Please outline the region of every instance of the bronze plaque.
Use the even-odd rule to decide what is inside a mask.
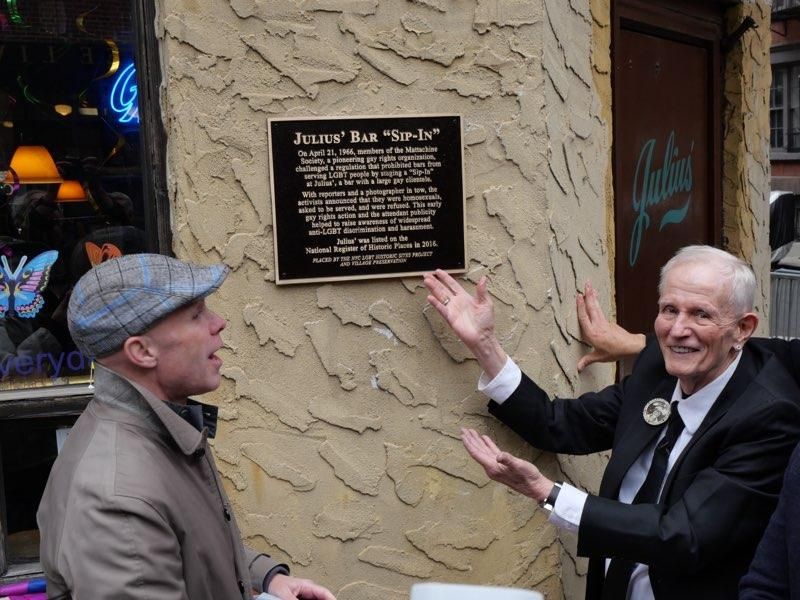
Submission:
[[[277,284],[416,275],[437,268],[455,272],[465,270],[465,216],[461,122],[460,115],[270,119],[268,125]]]

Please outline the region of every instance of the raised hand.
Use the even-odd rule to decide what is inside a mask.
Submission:
[[[472,296],[452,277],[444,271],[438,270],[424,275],[424,282],[430,293],[427,299],[438,311],[453,329],[456,334],[469,348],[483,340],[494,335],[494,324],[493,303],[487,292],[487,285],[486,278],[482,277],[476,286],[476,295]]]
[[[632,334],[617,324],[608,321],[604,314],[599,302],[596,291],[587,280],[585,287],[584,294],[578,294],[576,301],[577,314],[583,340],[592,346],[592,351],[581,358],[577,365],[578,372],[596,362],[612,362],[624,357],[638,354],[645,347],[646,339],[643,334]]]
[[[424,275],[424,283],[430,293],[427,298],[429,303],[439,312],[456,334],[477,358],[487,375],[492,378],[502,369],[507,357],[495,336],[493,303],[487,291],[487,281],[484,276],[478,281],[475,297],[467,291],[452,277],[441,269]]]
[[[472,429],[465,428],[461,430],[462,440],[467,451],[473,459],[481,465],[489,478],[505,485],[514,490],[539,502],[546,500],[554,485],[552,481],[543,476],[536,466],[499,449],[491,438]]]

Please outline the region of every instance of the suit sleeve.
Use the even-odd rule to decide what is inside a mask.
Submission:
[[[600,391],[587,393],[573,399],[551,398],[523,372],[520,386],[501,404],[489,401],[489,411],[534,447],[551,452],[582,455],[608,450],[612,447],[623,401],[630,389],[642,390],[642,381],[661,381],[666,374],[663,367],[663,359],[657,343],[653,338],[637,358],[633,371],[633,375],[626,377],[621,383],[607,387]]]
[[[489,412],[499,419],[534,447],[546,451],[571,454],[588,454],[611,448],[624,390],[622,385],[610,386],[599,392],[586,394],[574,399],[550,398],[539,386],[523,373],[520,385],[504,403],[489,402]]]
[[[800,525],[795,516],[800,498],[800,445],[793,453],[785,478],[777,508],[771,519],[757,550],[749,570],[741,582],[739,600],[778,600],[792,597],[792,591],[800,593],[800,578],[795,565],[790,564],[789,552],[800,540]]]
[[[710,466],[695,473],[686,473],[672,483],[677,486],[683,477],[690,480],[679,499],[672,504],[628,504],[591,495],[587,500],[579,528],[578,553],[585,556],[600,557],[619,557],[654,566],[695,572],[744,548],[760,537],[776,501],[786,463],[800,435],[800,416],[797,405],[792,400],[768,397],[750,403],[752,409],[729,429],[720,443],[720,453]]]
[[[778,338],[753,338],[747,342],[761,349],[767,350],[775,355],[783,365],[784,369],[794,377],[799,387],[800,385],[800,339],[785,340]]]

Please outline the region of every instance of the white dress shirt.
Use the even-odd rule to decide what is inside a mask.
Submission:
[[[678,401],[677,408],[684,423],[684,429],[675,444],[669,456],[666,477],[700,425],[719,395],[734,373],[741,357],[740,353],[720,376],[690,396],[683,398],[679,382],[675,387],[670,401]],[[549,518],[555,526],[572,531],[578,531],[583,510],[588,494],[566,483],[562,487]],[[519,386],[522,376],[521,371],[514,361],[509,357],[499,374],[491,381],[483,372],[479,378],[478,389],[498,404],[502,404]],[[665,435],[665,431],[647,447],[626,472],[621,484],[618,501],[630,504],[644,482],[650,467],[657,443]],[[650,582],[648,565],[636,564],[628,590],[628,600],[655,600]],[[606,559],[606,570],[611,560]]]

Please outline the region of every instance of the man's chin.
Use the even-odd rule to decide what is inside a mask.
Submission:
[[[676,360],[668,357],[665,361],[665,368],[668,374],[675,377],[685,376],[693,371],[694,364],[689,364],[685,361]]]

